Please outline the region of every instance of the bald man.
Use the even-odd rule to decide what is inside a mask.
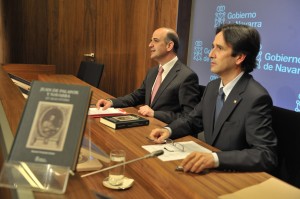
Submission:
[[[154,31],[149,46],[151,55],[151,59],[155,60],[158,64],[158,66],[152,67],[148,72],[140,88],[125,96],[112,99],[99,99],[96,105],[98,108],[103,107],[104,110],[110,107],[121,108],[128,107],[132,107],[140,105],[138,112],[143,116],[156,118],[166,123],[169,123],[178,118],[191,112],[196,104],[200,101],[200,94],[197,74],[188,67],[179,61],[177,55],[177,51],[179,47],[179,39],[177,34],[173,29],[162,27]]]

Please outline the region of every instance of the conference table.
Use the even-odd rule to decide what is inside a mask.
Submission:
[[[117,190],[106,188],[102,183],[104,179],[108,176],[108,171],[103,172],[82,178],[80,176],[88,172],[76,172],[75,175],[70,177],[66,193],[61,195],[36,192],[34,194],[35,198],[98,198],[94,195],[103,195],[112,198],[141,198],[145,199],[150,198],[203,198],[207,199],[212,198],[216,198],[221,195],[234,192],[243,188],[260,183],[268,179],[272,176],[264,172],[230,172],[211,170],[201,174],[187,173],[175,171],[176,166],[180,164],[180,160],[170,161],[162,161],[157,158],[148,158],[125,165],[125,173],[126,177],[134,179],[133,186],[127,189],[121,190]],[[148,118],[151,123],[147,126],[137,127],[114,130],[99,122],[99,118],[88,118],[85,130],[85,135],[90,135],[93,143],[100,147],[104,151],[108,154],[113,149],[123,149],[126,153],[126,160],[131,160],[145,156],[150,153],[141,147],[144,145],[154,144],[146,138],[153,128],[164,127],[164,123],[154,118]],[[58,74],[52,75],[47,75],[43,74],[38,77],[40,81],[51,82],[55,82],[68,84],[89,85],[72,75],[62,75]],[[92,94],[91,104],[95,104],[98,99],[102,98],[106,99],[112,96],[94,87],[91,86]],[[174,141],[193,141],[213,151],[217,151],[217,149],[191,136],[187,136]],[[124,108],[125,112],[138,114],[137,109],[133,107],[128,108]],[[105,168],[109,164],[102,162]],[[14,134],[17,127],[12,127]],[[17,125],[16,121],[10,125]],[[5,188],[0,188],[0,193]],[[20,112],[16,116],[21,117]]]

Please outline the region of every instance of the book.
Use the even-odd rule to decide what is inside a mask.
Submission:
[[[49,164],[68,167],[73,171],[76,169],[76,165],[79,153],[87,116],[91,95],[91,91],[89,86],[74,85],[70,85],[58,83],[52,83],[36,81],[32,81],[31,87],[27,101],[20,120],[16,134],[8,159],[9,161],[28,162],[45,164]]]
[[[107,116],[115,116],[122,115],[126,114],[126,111],[122,109],[118,108],[109,108],[105,110],[102,110],[102,106],[100,109],[94,108],[89,108],[89,110],[88,115],[92,117],[97,118]]]
[[[25,98],[27,99],[28,98],[28,94],[31,86],[29,85],[32,83],[22,78],[17,76],[10,73],[8,73],[9,76],[16,86],[18,86],[24,97]]]
[[[125,114],[127,115],[115,116],[108,116],[100,118],[100,123],[102,123],[114,129],[119,129],[132,127],[143,126],[149,125],[149,120],[147,119],[134,114]]]

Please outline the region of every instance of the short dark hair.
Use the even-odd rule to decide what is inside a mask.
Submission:
[[[246,25],[238,24],[223,24],[217,28],[216,33],[222,32],[224,37],[225,42],[231,46],[233,50],[232,55],[234,57],[240,54],[245,54],[246,56],[245,60],[242,62],[241,67],[242,65],[242,70],[249,74],[251,72],[256,68],[257,64],[257,60],[256,60],[258,53],[260,49],[260,37],[259,33],[256,29]]]
[[[166,39],[166,43],[170,42],[168,41],[173,41],[174,45],[173,50],[176,54],[177,53],[179,46],[179,38],[175,31],[170,29],[171,30],[167,32]]]

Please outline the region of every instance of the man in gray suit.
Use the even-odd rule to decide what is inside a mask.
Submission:
[[[176,54],[179,46],[179,39],[177,34],[174,30],[167,28],[160,28],[155,30],[152,36],[149,46],[151,53],[151,58],[158,62],[159,66],[151,68],[148,72],[140,88],[125,96],[112,99],[99,99],[96,105],[99,109],[102,105],[104,110],[112,106],[116,108],[131,107],[141,105],[138,111],[142,116],[154,117],[166,123],[169,123],[183,115],[187,115],[195,106],[200,100],[200,94],[197,74],[188,67],[179,61]],[[161,72],[159,76],[159,69],[161,66]]]
[[[195,108],[187,117],[181,118],[173,122],[166,127],[161,129],[154,129],[150,134],[150,138],[157,143],[163,143],[168,137],[175,138],[181,137],[193,133],[197,133],[204,130],[205,140],[207,143],[221,150],[220,152],[210,153],[192,152],[181,163],[183,170],[198,173],[205,169],[216,168],[224,170],[255,171],[270,171],[275,168],[277,161],[276,149],[277,145],[277,139],[272,127],[272,119],[271,114],[272,104],[272,100],[267,91],[249,74],[256,66],[256,57],[260,48],[260,38],[259,33],[255,29],[248,26],[235,24],[227,24],[217,28],[216,35],[209,55],[211,60],[211,71],[221,77],[212,81],[207,85],[200,103]],[[223,90],[220,95],[224,101],[220,113],[216,116],[217,99],[219,94],[219,90]]]

